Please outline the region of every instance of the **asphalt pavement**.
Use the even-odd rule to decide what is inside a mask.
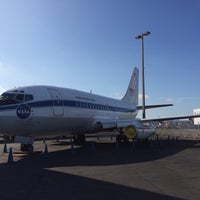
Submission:
[[[0,200],[34,200],[36,199],[47,200],[78,199],[95,199],[99,200],[106,199],[149,199],[200,199],[200,141],[196,139],[180,138],[179,139],[163,136],[159,136],[157,141],[157,137],[152,138],[149,143],[145,144],[131,142],[127,145],[116,144],[115,139],[107,138],[101,138],[98,140],[95,138],[90,138],[87,142],[85,146],[72,148],[70,140],[62,140],[58,142],[54,140],[49,140],[45,143],[38,141],[34,143],[35,151],[32,155],[20,152],[19,144],[7,144],[7,149],[8,153],[3,153],[4,143],[0,144]],[[10,147],[12,147],[13,154],[13,163],[8,163],[8,160]],[[45,145],[47,145],[48,152],[45,153]]]

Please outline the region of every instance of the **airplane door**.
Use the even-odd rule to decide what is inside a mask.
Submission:
[[[50,93],[52,101],[53,101],[53,115],[56,116],[63,116],[64,114],[64,110],[63,101],[61,96],[59,92],[55,89],[48,89]]]

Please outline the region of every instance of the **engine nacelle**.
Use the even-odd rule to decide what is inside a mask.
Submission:
[[[124,133],[128,139],[133,139],[137,137],[138,133],[138,132],[136,128],[137,127],[132,126],[134,125],[129,125],[125,127],[124,126],[123,131]]]
[[[128,137],[126,138],[133,139],[145,139],[149,137],[155,133],[155,128],[149,127],[142,127],[138,128],[132,125],[130,125],[126,126],[123,130],[124,134]]]
[[[149,128],[151,127],[147,128],[140,128],[136,131],[138,131],[137,139],[141,139],[141,140],[145,139],[149,137],[155,133],[155,129],[153,128]]]

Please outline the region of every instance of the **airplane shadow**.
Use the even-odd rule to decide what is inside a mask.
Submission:
[[[8,166],[4,166],[0,168],[0,178],[1,176],[0,186],[1,190],[0,191],[1,200],[9,200],[13,199],[18,200],[27,200],[44,199],[53,200],[57,199],[62,200],[71,199],[76,200],[93,200],[112,199],[119,200],[124,199],[128,200],[137,199],[160,200],[160,199],[167,200],[180,200],[182,199],[158,193],[136,188],[125,186],[119,184],[111,183],[103,181],[71,174],[54,171],[49,170],[44,168],[43,164],[39,163],[35,160],[27,159],[27,160]]]
[[[55,151],[48,154],[48,162],[51,162],[50,167],[73,166],[102,166],[113,165],[130,164],[135,163],[146,162],[163,158],[176,154],[182,151],[187,148],[200,148],[195,144],[193,140],[181,140],[176,144],[168,144],[168,140],[163,140],[161,145],[161,142],[152,144],[142,144],[138,143],[134,144],[130,143],[127,145],[122,145],[116,146],[115,143],[87,142],[84,146],[72,149],[69,148],[65,150]],[[50,144],[56,146],[62,145],[66,145],[64,144],[70,145],[70,143],[66,143],[60,142],[62,143],[58,143]],[[42,159],[45,155],[34,155],[38,159]]]

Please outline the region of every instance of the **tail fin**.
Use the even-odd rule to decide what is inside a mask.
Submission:
[[[121,100],[122,101],[129,104],[133,105],[137,105],[138,103],[138,83],[139,71],[137,67],[135,67],[131,77],[131,80],[130,80],[128,88],[125,95],[124,96]]]

